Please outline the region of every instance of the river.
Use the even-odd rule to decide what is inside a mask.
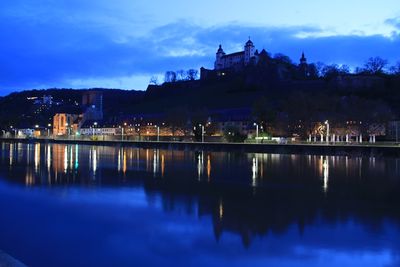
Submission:
[[[134,147],[2,142],[0,146],[0,249],[28,266],[34,267],[53,266],[238,266],[400,266],[400,158],[386,157],[303,155],[147,149]]]

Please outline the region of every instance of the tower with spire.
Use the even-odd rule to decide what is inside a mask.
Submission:
[[[244,57],[244,65],[246,65],[246,66],[250,63],[251,59],[255,56],[255,47],[249,36],[249,40],[246,43],[244,49],[245,54]]]
[[[308,77],[308,67],[307,60],[305,56],[304,52],[303,50],[300,60],[299,68],[301,76],[304,78]]]
[[[216,54],[216,60],[214,66],[215,69],[224,69],[224,67],[225,69],[224,62],[223,58],[226,54],[222,48],[222,45],[220,44]]]

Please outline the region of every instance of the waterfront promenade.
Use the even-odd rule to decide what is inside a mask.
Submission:
[[[32,138],[28,139],[16,138],[0,138],[0,141],[11,142],[33,143],[37,142],[44,143],[87,144],[85,145],[116,146],[133,146],[143,148],[189,150],[229,151],[256,153],[296,154],[325,155],[351,155],[374,156],[400,156],[400,145],[393,143],[328,143],[319,143],[293,142],[285,144],[271,143],[239,143],[217,142],[203,142],[181,141],[142,141],[120,140],[102,140],[54,138]]]

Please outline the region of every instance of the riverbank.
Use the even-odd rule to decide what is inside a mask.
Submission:
[[[272,143],[264,144],[233,143],[195,142],[191,142],[137,141],[119,141],[115,140],[109,141],[104,141],[72,139],[30,139],[8,138],[0,138],[0,141],[5,142],[42,143],[55,143],[76,144],[106,146],[132,146],[141,148],[164,149],[189,150],[225,151],[234,152],[264,153],[285,154],[337,155],[348,155],[379,156],[400,156],[400,146],[396,145],[376,144],[335,144],[305,143],[277,144]]]

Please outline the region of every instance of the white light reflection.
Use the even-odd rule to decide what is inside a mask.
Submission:
[[[202,150],[202,152],[198,154],[197,159],[197,165],[198,175],[198,179],[200,182],[201,178],[202,174],[203,176],[204,170],[204,153]]]
[[[97,150],[95,149],[91,150],[93,151],[92,160],[93,173],[95,176],[97,169]]]
[[[158,171],[159,167],[159,151],[158,149],[153,151],[153,176],[155,177]]]
[[[69,167],[71,171],[73,168],[73,161],[74,163],[73,158],[73,150],[72,146],[69,146]]]
[[[12,144],[10,144],[9,153],[9,165],[12,166],[13,162],[14,153],[13,149],[14,151],[14,145]]]
[[[328,191],[329,175],[329,159],[327,155],[324,159],[322,164],[323,168],[323,191],[326,193]]]
[[[252,186],[255,187],[257,186],[258,168],[258,159],[257,157],[253,157],[252,170]]]
[[[51,164],[51,146],[49,143],[47,146],[47,154],[46,163],[48,171],[49,172],[50,172]]]
[[[34,165],[35,173],[37,173],[39,169],[40,159],[40,144],[38,143],[36,143],[34,147]]]

